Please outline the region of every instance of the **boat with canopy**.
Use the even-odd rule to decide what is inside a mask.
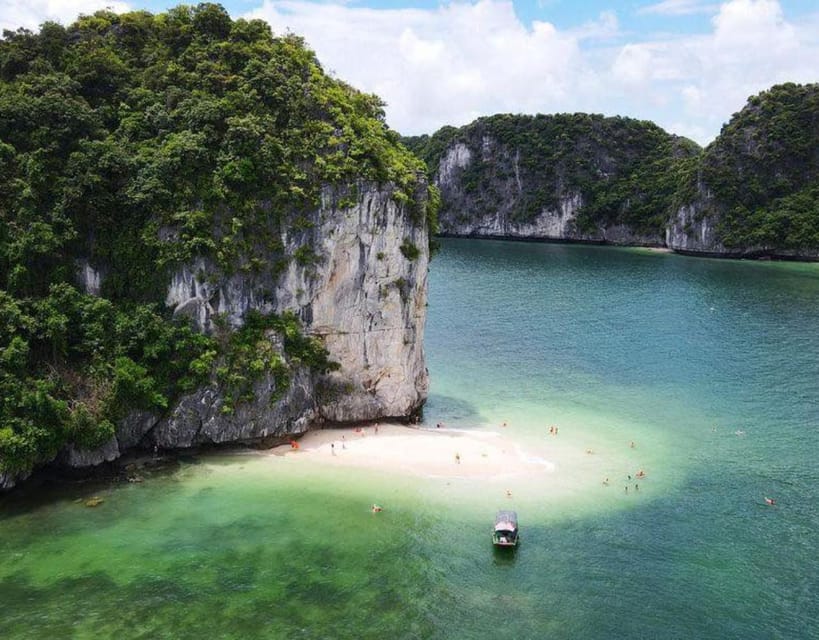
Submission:
[[[502,547],[513,547],[517,546],[519,539],[517,514],[514,511],[502,510],[497,512],[492,536],[494,545]]]

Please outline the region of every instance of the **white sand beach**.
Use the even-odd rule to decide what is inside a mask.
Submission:
[[[373,424],[361,427],[311,431],[300,439],[298,451],[285,446],[273,450],[277,454],[294,454],[316,461],[320,459],[323,464],[388,470],[428,477],[501,478],[524,474],[555,472],[555,463],[540,457],[530,455],[511,439],[499,433],[483,431],[471,432],[461,430],[418,428],[403,425],[380,423],[377,430]]]
[[[487,498],[501,504],[517,507],[553,504],[561,500],[577,509],[584,501],[594,505],[604,495],[616,501],[629,497],[623,486],[628,484],[632,494],[642,495],[649,488],[643,485],[637,493],[634,484],[643,481],[626,477],[641,468],[634,460],[639,455],[624,442],[615,450],[598,450],[594,442],[585,442],[571,434],[550,436],[547,429],[541,441],[519,436],[513,425],[506,428],[466,430],[442,428],[423,428],[380,422],[377,434],[374,424],[358,427],[324,429],[309,432],[300,438],[297,450],[285,444],[269,451],[266,455],[279,459],[286,458],[289,464],[310,466],[315,465],[356,475],[356,471],[366,470],[432,481],[439,492],[437,499],[484,503]]]

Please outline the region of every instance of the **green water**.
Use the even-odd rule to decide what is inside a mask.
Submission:
[[[479,479],[417,478],[304,463],[289,455],[228,454],[189,460],[136,484],[84,485],[14,494],[0,499],[0,638],[819,638],[819,265],[714,261],[635,250],[493,242],[447,240],[432,264],[426,345],[432,384],[424,425],[503,434],[539,456],[559,462],[545,480],[509,479],[513,497]],[[514,555],[494,552],[487,530],[498,507],[514,507],[520,514],[523,542]],[[95,510],[75,501],[92,494],[106,498]],[[648,474],[636,491],[627,476],[642,467]],[[375,517],[367,508],[375,500],[388,507]]]

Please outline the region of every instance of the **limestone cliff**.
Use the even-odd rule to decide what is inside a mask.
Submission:
[[[481,119],[461,129],[445,128],[431,137],[409,138],[406,143],[429,163],[432,178],[441,190],[440,232],[444,235],[544,239],[620,244],[657,245],[664,244],[663,207],[669,207],[672,189],[665,172],[677,158],[689,156],[696,151],[694,143],[671,136],[652,124],[628,119],[581,114],[548,116],[496,116]]]
[[[482,118],[463,128],[445,127],[433,135],[405,139],[406,144],[427,162],[431,177],[441,190],[440,230],[443,235],[515,238],[662,246],[684,253],[732,257],[819,259],[819,126],[819,85],[784,84],[750,98],[747,105],[726,124],[718,138],[703,151],[685,139],[669,135],[651,123],[583,114],[528,117],[504,115]]]
[[[249,310],[278,313],[295,310],[307,331],[322,337],[332,359],[342,364],[340,370],[316,380],[320,393],[314,409],[322,419],[339,422],[408,416],[420,408],[426,396],[427,380],[423,349],[428,258],[427,222],[418,219],[394,200],[392,191],[369,184],[358,189],[358,201],[352,206],[339,205],[340,197],[331,189],[323,190],[321,207],[312,213],[308,231],[284,231],[282,239],[285,253],[294,253],[299,247],[310,246],[312,257],[308,264],[290,261],[285,272],[273,276],[269,271],[251,276],[239,274],[218,278],[201,278],[198,274],[214,271],[201,259],[174,272],[165,302],[179,314],[190,314],[202,330],[209,330],[214,314],[223,314],[233,326],[239,326]],[[410,259],[404,255],[401,246],[417,247],[418,255]]]
[[[212,331],[214,320],[224,317],[233,328],[241,327],[248,312],[277,313],[294,310],[308,333],[321,337],[332,359],[341,365],[339,371],[316,375],[298,363],[287,362],[292,372],[285,390],[270,375],[254,383],[253,400],[239,404],[234,411],[224,411],[225,392],[216,381],[181,397],[164,416],[144,411],[131,413],[118,424],[116,436],[99,449],[88,451],[69,445],[57,458],[61,464],[79,469],[114,460],[123,452],[136,446],[176,449],[206,444],[243,443],[298,434],[322,422],[340,423],[385,418],[406,418],[419,410],[427,397],[428,379],[423,350],[428,258],[428,234],[425,222],[396,201],[392,189],[362,183],[352,206],[333,189],[324,188],[320,207],[311,213],[307,231],[284,230],[281,238],[285,253],[294,253],[299,247],[310,246],[312,257],[309,262],[290,261],[285,271],[276,273],[272,267],[253,274],[220,275],[220,269],[203,257],[173,271],[167,288],[166,303],[178,314],[190,316],[201,331]],[[277,353],[284,354],[282,337],[273,333],[268,336]],[[408,259],[401,247],[417,247],[417,254]],[[89,279],[97,284],[98,274]]]
[[[677,251],[734,257],[761,257],[815,259],[819,256],[819,144],[819,85],[796,85],[791,83],[777,86],[750,98],[746,106],[725,125],[720,135],[695,161],[680,169],[680,183],[666,233],[666,245]]]
[[[428,388],[423,349],[429,230],[435,215],[421,162],[399,143],[399,136],[386,125],[382,101],[326,74],[303,40],[290,33],[277,38],[262,20],[235,20],[217,3],[177,7],[162,15],[101,11],[66,26],[49,23],[37,34],[22,30],[0,40],[3,71],[0,81],[0,192],[4,222],[0,229],[0,486],[6,487],[46,463],[83,468],[114,459],[131,447],[177,448],[213,443],[280,439],[319,423],[410,417],[422,406]]]

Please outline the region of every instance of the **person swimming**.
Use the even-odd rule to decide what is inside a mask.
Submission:
[[[383,511],[383,508],[379,505],[375,503],[374,502],[370,510],[374,513],[377,513]]]
[[[766,504],[770,506],[774,506],[776,503],[776,501],[774,499],[767,497],[764,498]]]

